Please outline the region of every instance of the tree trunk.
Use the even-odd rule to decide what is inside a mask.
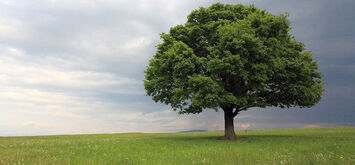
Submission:
[[[234,130],[234,120],[233,109],[224,109],[225,128],[225,133],[224,140],[236,140],[237,138],[237,137]]]

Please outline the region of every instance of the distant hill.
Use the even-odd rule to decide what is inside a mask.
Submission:
[[[188,130],[184,131],[180,131],[179,133],[193,132],[206,132],[208,130]]]

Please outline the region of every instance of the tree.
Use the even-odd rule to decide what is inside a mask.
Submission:
[[[161,33],[162,43],[158,44],[156,53],[150,61],[145,73],[144,86],[148,95],[156,102],[160,102],[171,105],[174,110],[178,110],[180,114],[189,113],[196,114],[201,112],[205,109],[223,110],[225,122],[225,135],[224,139],[233,140],[237,138],[234,131],[234,117],[241,112],[253,107],[276,107],[287,108],[295,106],[304,107],[311,107],[320,101],[323,91],[323,85],[317,64],[309,51],[305,51],[305,46],[290,34],[290,23],[287,18],[289,14],[273,15],[252,5],[246,6],[239,4],[233,5],[217,3],[207,8],[202,7],[189,13],[186,24],[171,27],[169,33]]]

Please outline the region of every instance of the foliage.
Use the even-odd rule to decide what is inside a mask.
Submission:
[[[157,46],[157,52],[150,61],[145,73],[144,85],[148,95],[152,96],[154,101],[172,105],[173,110],[179,110],[180,113],[199,113],[206,108],[214,109],[223,108],[235,109],[235,113],[253,107],[277,106],[282,108],[291,106],[310,107],[320,101],[323,90],[323,84],[321,80],[321,74],[317,71],[318,67],[310,52],[305,50],[305,46],[290,34],[290,23],[287,19],[288,13],[275,16],[254,6],[233,5],[217,3],[207,8],[200,8],[191,12],[186,23],[171,28],[169,32],[160,34],[163,42]]]

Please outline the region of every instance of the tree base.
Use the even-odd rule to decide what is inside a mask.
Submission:
[[[224,135],[223,140],[236,140],[240,138],[235,134],[234,130],[227,130]]]
[[[224,109],[225,127],[225,135],[223,139],[226,140],[236,140],[238,139],[235,133],[234,128],[234,119],[235,115],[233,113],[233,108],[228,108],[230,109]]]
[[[235,135],[232,135],[224,136],[223,140],[237,140],[240,138],[234,134]]]

